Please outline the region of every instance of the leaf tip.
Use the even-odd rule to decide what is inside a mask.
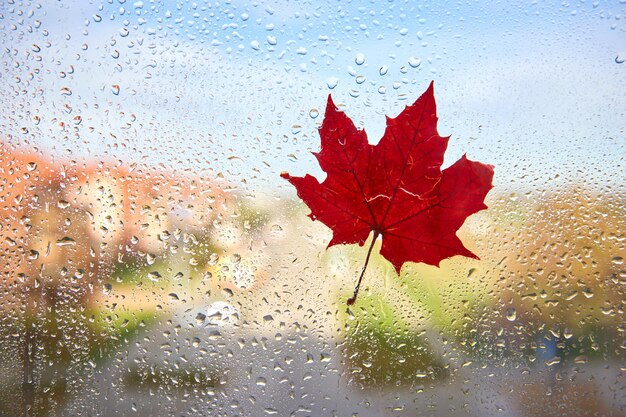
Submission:
[[[284,179],[287,179],[287,181],[290,177],[289,173],[285,171],[283,171],[280,173],[280,177]]]
[[[337,108],[332,99],[331,93],[330,95],[329,93],[327,100],[327,111],[330,110],[337,110]]]

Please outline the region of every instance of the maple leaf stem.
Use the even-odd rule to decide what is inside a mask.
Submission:
[[[355,288],[353,296],[347,300],[347,305],[353,305],[358,295],[359,289],[367,267],[369,262],[370,256],[377,238],[380,233],[378,232],[374,232],[373,238],[369,248],[367,254],[362,270]]]

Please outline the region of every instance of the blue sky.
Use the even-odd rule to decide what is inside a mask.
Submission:
[[[467,152],[470,158],[496,164],[496,186],[506,189],[536,189],[574,180],[595,186],[616,185],[624,181],[626,65],[615,62],[626,50],[626,2],[619,0],[603,2],[366,2],[240,2],[134,1],[92,2],[47,0],[40,8],[3,5],[0,34],[11,52],[3,51],[2,65],[9,70],[0,80],[3,96],[1,128],[13,144],[35,147],[65,158],[119,159],[128,164],[139,163],[205,176],[223,175],[254,196],[293,193],[277,176],[286,169],[294,174],[309,172],[322,176],[310,152],[320,146],[316,130],[321,121],[329,92],[357,124],[366,129],[371,142],[376,142],[384,130],[384,114],[394,115],[420,95],[433,79],[440,117],[439,133],[452,136],[446,164]],[[67,121],[68,129],[58,129],[58,121]]]

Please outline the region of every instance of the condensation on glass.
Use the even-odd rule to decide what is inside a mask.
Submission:
[[[624,183],[625,22],[623,2],[521,2],[514,4],[439,2],[150,1],[0,0],[0,309],[0,415],[203,416],[503,416],[624,416],[624,266],[626,218]],[[328,94],[375,143],[383,134],[386,114],[393,118],[434,80],[441,136],[451,136],[444,167],[463,156],[495,165],[494,187],[486,199],[489,209],[469,218],[458,234],[480,260],[452,257],[438,267],[407,263],[399,276],[375,248],[356,304],[347,306],[367,248],[349,244],[326,249],[332,231],[307,217],[308,211],[280,172],[325,178],[315,159]]]

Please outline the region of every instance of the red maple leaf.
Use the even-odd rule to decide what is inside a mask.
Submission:
[[[409,261],[439,266],[440,261],[456,254],[479,259],[461,243],[456,233],[469,215],[487,208],[483,201],[492,186],[493,166],[468,160],[465,155],[452,165],[442,171],[441,167],[449,138],[438,135],[436,109],[432,81],[425,93],[393,119],[388,118],[385,133],[377,145],[369,144],[364,130],[357,129],[346,114],[338,111],[329,94],[325,116],[320,130],[321,151],[314,154],[328,177],[320,184],[314,176],[294,177],[285,172],[280,175],[296,187],[298,195],[311,210],[310,217],[323,223],[333,230],[333,236],[328,246],[357,243],[362,246],[373,231],[373,238],[353,296],[347,303],[354,304],[375,240],[382,236],[381,254],[392,263],[398,275],[403,264]]]

